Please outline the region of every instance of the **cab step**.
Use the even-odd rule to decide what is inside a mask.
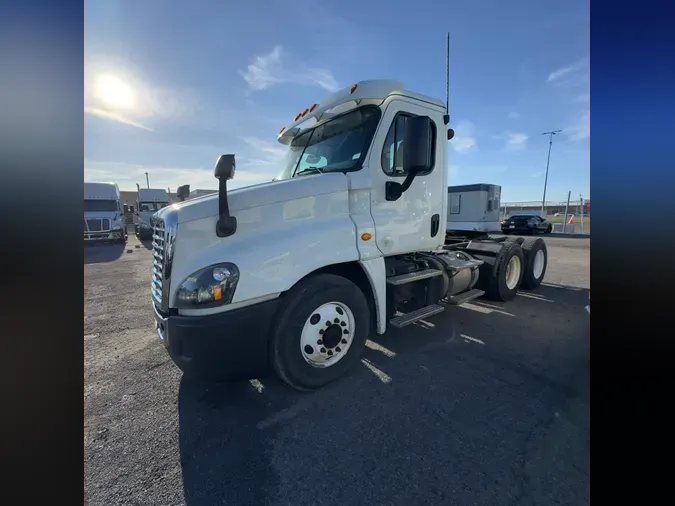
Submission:
[[[408,283],[441,275],[442,271],[435,269],[424,269],[424,270],[393,276],[387,278],[387,283],[396,286]]]
[[[460,305],[480,297],[486,293],[482,290],[478,289],[473,289],[455,296],[448,297],[444,300],[448,302],[447,303],[455,305]]]
[[[444,311],[444,307],[437,304],[432,304],[430,305],[396,317],[392,318],[389,323],[393,326],[399,328],[406,326],[415,322]]]

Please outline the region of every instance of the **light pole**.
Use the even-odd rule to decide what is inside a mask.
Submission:
[[[149,177],[148,172],[145,172],[146,178],[146,182],[148,190],[150,188],[149,183]]]
[[[549,135],[549,145],[547,161],[544,186],[543,192],[541,213],[543,218],[545,215],[545,202],[548,176],[550,159],[552,144],[552,137],[559,133],[563,131],[559,129],[560,130],[551,131],[542,133],[542,135]]]

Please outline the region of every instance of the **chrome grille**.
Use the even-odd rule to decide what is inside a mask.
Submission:
[[[152,253],[153,257],[152,272],[152,295],[156,302],[162,307],[163,282],[164,276],[164,268],[165,264],[164,260],[165,250],[165,229],[164,222],[161,218],[153,217],[151,223],[153,231],[152,240]]]
[[[90,218],[85,220],[85,229],[91,232],[95,232],[110,231],[110,219]]]

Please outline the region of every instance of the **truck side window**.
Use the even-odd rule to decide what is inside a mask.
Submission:
[[[460,214],[461,202],[461,194],[449,194],[449,208],[450,214]]]
[[[390,176],[406,176],[407,172],[403,170],[403,141],[406,118],[414,116],[410,114],[398,113],[394,119],[387,135],[381,156],[381,162],[383,171]],[[436,134],[437,135],[436,126],[432,120],[432,167],[429,172],[421,173],[419,175],[425,175],[429,173],[433,170],[435,162]]]

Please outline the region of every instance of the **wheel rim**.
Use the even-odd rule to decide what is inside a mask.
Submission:
[[[535,279],[539,279],[543,273],[545,262],[545,257],[544,253],[542,249],[541,249],[536,252],[534,259],[533,266],[533,274]]]
[[[516,256],[512,256],[507,265],[506,272],[506,284],[509,289],[512,290],[516,288],[519,280],[522,268],[520,259]]]
[[[313,311],[304,324],[301,336],[300,347],[302,355],[306,362],[315,367],[322,368],[330,367],[340,361],[346,354],[352,343],[355,329],[355,320],[352,312],[345,304],[338,302],[330,302],[322,305]]]

